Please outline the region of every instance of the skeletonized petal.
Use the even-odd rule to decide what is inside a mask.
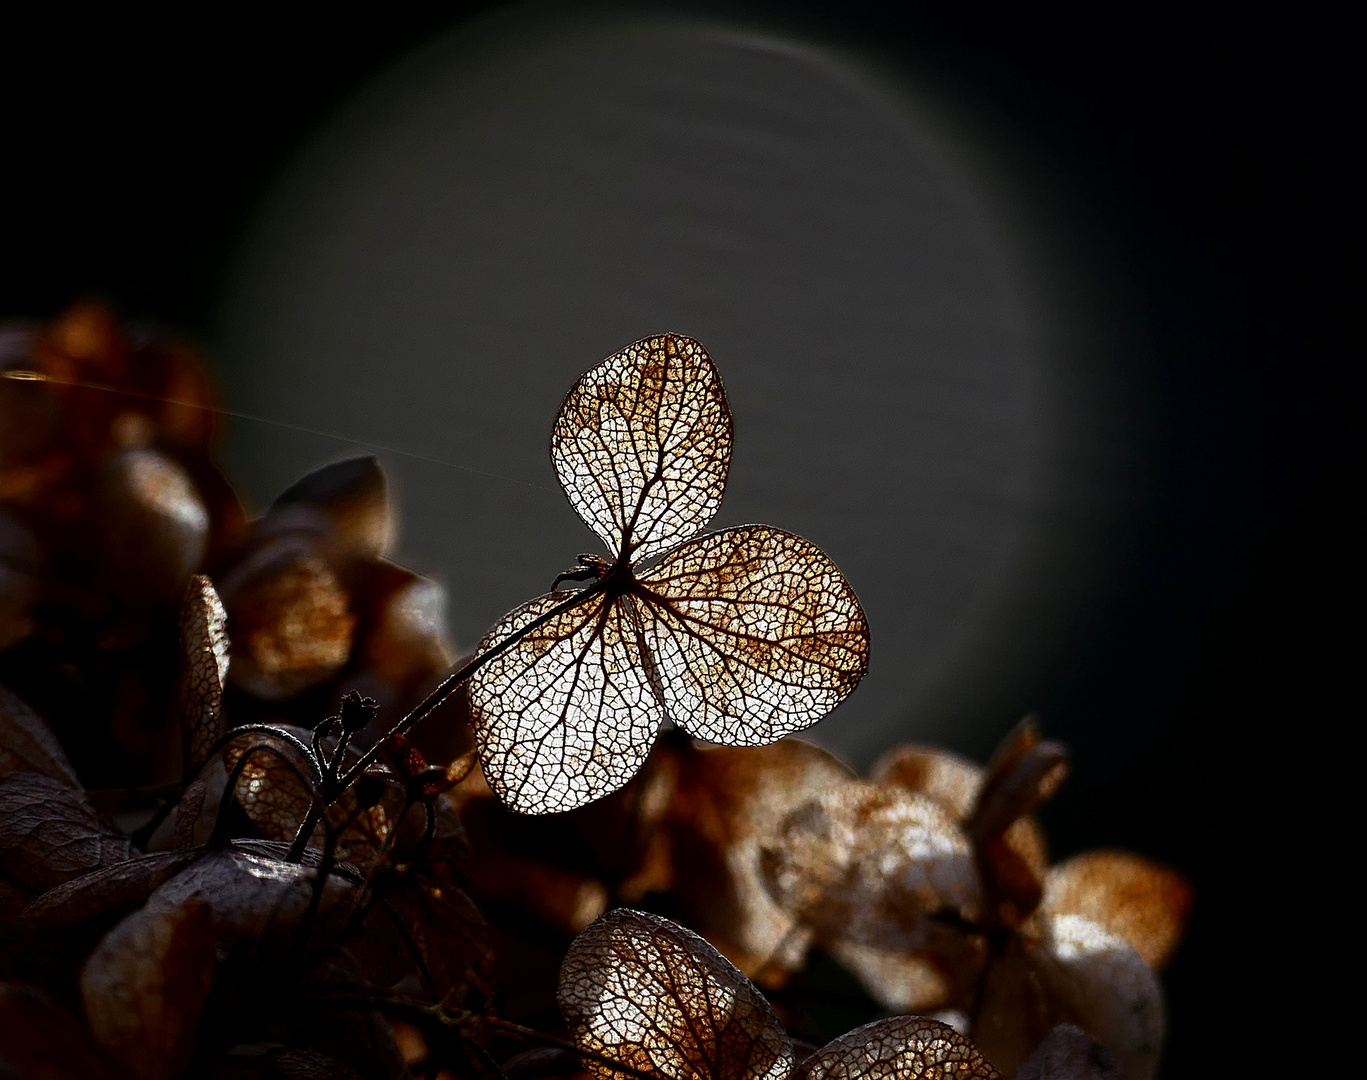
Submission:
[[[229,643],[226,631],[226,611],[210,579],[203,575],[194,575],[186,592],[180,624],[181,671],[178,688],[178,709],[181,721],[185,775],[190,776],[203,765],[223,730],[222,704],[229,661]]]
[[[720,378],[705,350],[694,340],[670,333],[641,340],[596,365],[577,380],[564,401],[552,432],[551,455],[559,480],[577,513],[614,553],[622,553],[633,561],[649,558],[704,528],[722,502],[732,445],[731,419]]]
[[[834,1040],[805,1060],[795,1073],[792,1080],[918,1080],[1000,1080],[1001,1075],[976,1048],[970,1040],[945,1024],[921,1016],[897,1016],[876,1021],[856,1029]]]
[[[536,814],[567,810],[602,797],[626,783],[643,764],[665,715],[650,683],[631,597],[608,598],[600,595],[549,620],[478,671],[468,684],[471,713],[484,774],[493,792],[511,809]],[[487,650],[566,601],[566,594],[546,594],[511,612],[493,627],[480,647]]]
[[[600,918],[574,941],[561,968],[558,1003],[581,1050],[669,1080],[785,1080],[793,1066],[792,1046],[771,1006],[747,978],[698,935],[664,918],[619,908]],[[600,1080],[629,1080],[629,1076],[586,1056],[583,1064]]]
[[[654,661],[670,719],[703,740],[731,745],[762,745],[812,725],[849,694],[868,669],[868,626],[858,599],[834,563],[814,543],[769,526],[749,525],[702,536],[678,546],[640,578],[642,630]]]

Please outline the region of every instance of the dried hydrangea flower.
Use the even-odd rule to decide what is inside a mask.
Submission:
[[[512,808],[532,814],[566,810],[606,795],[636,774],[666,720],[705,741],[734,745],[763,745],[813,724],[848,694],[867,670],[868,630],[859,602],[838,569],[818,547],[799,537],[764,525],[748,525],[699,536],[722,501],[732,446],[731,419],[719,376],[702,346],[690,339],[668,334],[637,342],[591,369],[569,391],[552,432],[551,455],[560,481],[575,510],[614,553],[611,562],[595,555],[580,556],[580,569],[557,578],[593,580],[572,604],[554,592],[536,598],[502,618],[479,647],[483,653],[520,634],[514,644],[482,667],[469,682],[469,697],[484,772],[492,789]]]

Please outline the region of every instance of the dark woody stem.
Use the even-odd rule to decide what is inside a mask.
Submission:
[[[331,803],[375,760],[384,744],[394,738],[405,734],[442,704],[454,692],[481,668],[551,620],[596,596],[606,588],[608,578],[600,578],[587,588],[571,594],[562,602],[483,652],[479,653],[451,674],[368,750],[324,792],[325,801]]]

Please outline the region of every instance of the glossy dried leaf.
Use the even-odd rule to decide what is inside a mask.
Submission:
[[[1193,897],[1190,885],[1177,872],[1134,854],[1103,849],[1075,856],[1051,869],[1045,884],[1044,907],[1052,915],[1075,915],[1084,917],[1126,940],[1155,972],[1169,960],[1180,940]]]
[[[80,784],[60,744],[46,723],[16,695],[0,685],[0,775],[12,772],[27,771],[39,773],[73,788],[79,788]]]
[[[620,908],[605,915],[575,940],[562,964],[558,1002],[579,1048],[629,1067],[672,1080],[784,1080],[793,1065],[791,1044],[771,1006],[746,978],[703,939],[667,919]],[[585,1066],[603,1080],[628,1080],[626,1074],[586,1057]]]
[[[845,698],[868,670],[868,628],[857,598],[835,565],[818,547],[795,535],[759,524],[706,535],[679,545],[640,578],[640,603],[634,608],[671,721],[696,737],[729,745],[762,745],[812,725]]]
[[[478,671],[468,684],[472,715],[484,774],[492,791],[510,808],[530,814],[566,810],[600,797],[628,782],[644,762],[665,715],[648,675],[647,662],[629,596],[614,602],[602,595],[555,617]],[[480,646],[481,652],[564,603],[564,595],[547,593],[511,613],[494,626]]]
[[[793,1080],[960,1080],[1003,1080],[1002,1075],[978,1050],[970,1040],[945,1024],[921,1016],[897,1016],[876,1021],[856,1029],[824,1046],[802,1062],[793,1075]]]
[[[0,1076],[26,1080],[116,1080],[115,1075],[83,1024],[37,992],[25,986],[0,983]]]
[[[101,822],[83,793],[65,782],[35,772],[16,772],[0,776],[0,873],[35,894],[106,865],[126,861],[131,849],[127,839],[117,835]]]
[[[731,418],[719,375],[703,347],[691,339],[668,333],[639,341],[593,367],[576,382],[564,400],[552,432],[551,455],[559,479],[574,509],[611,550],[634,562],[647,559],[702,530],[721,504],[732,450]]]
[[[191,580],[183,606],[180,629],[181,667],[178,689],[178,709],[181,721],[185,776],[190,776],[203,765],[224,730],[222,706],[229,659],[229,643],[226,631],[226,612],[210,579],[196,574]]]
[[[200,1014],[213,984],[216,959],[212,917],[206,903],[194,898],[174,907],[142,908],[119,923],[100,943],[87,962],[80,977],[81,998],[92,1034],[129,1076],[139,1080],[171,1080],[187,1067],[194,1049]]]

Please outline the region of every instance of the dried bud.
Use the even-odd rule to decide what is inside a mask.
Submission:
[[[375,699],[361,696],[358,691],[352,690],[342,697],[340,719],[343,730],[349,734],[354,734],[367,726],[378,713],[378,704]]]

